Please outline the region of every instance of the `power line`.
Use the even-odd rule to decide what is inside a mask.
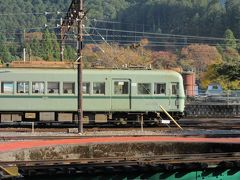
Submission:
[[[151,38],[162,39],[166,38],[170,39],[170,38],[186,40],[193,40],[212,41],[225,41],[226,39],[224,38],[200,36],[182,35],[173,34],[159,33],[149,32],[133,31],[117,29],[102,28],[96,27],[84,27],[87,29],[97,30],[101,31],[110,32],[115,32],[122,33],[121,35],[110,35],[109,33],[108,37],[122,37],[120,38],[127,37],[131,37],[131,36],[127,35],[123,35],[123,33],[133,34],[132,37],[138,38],[140,37],[145,38]],[[59,26],[48,26],[46,23],[45,25],[38,27],[25,27],[24,29],[31,31],[32,30],[36,30],[48,28],[49,29],[57,29],[61,27]],[[7,32],[3,30],[0,30],[2,33],[9,34],[21,35],[21,33],[15,32]],[[240,42],[240,39],[228,39],[231,40],[235,40]]]
[[[162,41],[164,42],[156,41],[148,41],[150,42],[146,45],[144,45],[144,47],[151,46],[160,47],[177,46],[186,46],[194,44],[198,44],[203,45],[205,44],[204,43],[200,43],[182,42],[176,42]],[[134,40],[119,40],[117,41],[113,39],[109,39],[108,42],[124,44],[128,44],[130,45],[136,43]],[[86,37],[88,37],[94,42],[97,43],[106,43],[108,44],[106,40],[101,38],[102,39],[93,39],[92,36],[87,35]],[[5,41],[0,44],[17,44],[15,45],[19,44],[20,45],[24,43],[17,41]],[[209,43],[204,45],[214,46],[219,46],[217,45],[223,46],[227,44],[225,43]],[[44,39],[39,40],[40,42],[44,42],[49,40],[52,41],[58,41],[62,39],[56,38],[57,39],[50,38],[46,40]],[[76,40],[74,39],[68,39],[66,43],[67,44],[71,45],[72,44],[76,44]],[[86,42],[89,42],[88,38],[84,40],[86,40]]]
[[[145,24],[132,23],[128,23],[117,21],[106,20],[98,19],[87,19],[90,21],[103,23],[110,24],[110,23],[113,24],[127,25],[136,26],[146,27],[150,27],[153,25]]]
[[[160,33],[144,32],[145,36],[141,36],[142,32],[137,31],[133,31],[119,30],[103,28],[91,27],[86,27],[86,29],[94,30],[97,34],[90,35],[93,37],[100,37],[101,39],[105,36],[100,34],[98,31],[106,31],[124,33],[128,34],[132,34],[134,33],[139,35],[107,35],[109,39],[104,41],[115,42],[117,42],[123,44],[137,43],[136,42],[136,40],[125,40],[119,39],[121,40],[111,39],[110,37],[116,38],[114,37],[122,38],[126,37],[127,38],[148,38],[164,40],[164,39],[167,41],[150,41],[149,45],[146,46],[151,47],[157,47],[184,46],[189,45],[194,43],[198,43],[202,44],[204,42],[189,42],[190,40],[194,41],[195,40],[209,41],[220,40],[227,40],[223,38],[208,37],[192,36],[184,35],[166,34]],[[56,29],[60,28],[56,26],[49,27],[51,26],[44,26],[46,27],[41,27],[29,28],[29,30],[35,30],[48,28],[49,29]],[[208,45],[216,46],[217,45],[225,45],[225,43],[208,42]],[[175,42],[175,40],[185,40],[185,38],[187,38],[187,42]],[[73,34],[65,34],[67,35],[71,35],[75,36],[74,32]],[[23,34],[24,33],[15,33],[19,35]],[[96,42],[101,42],[101,40],[96,40]],[[169,40],[173,39],[174,41],[172,42]],[[59,39],[51,39],[54,40],[61,40]],[[239,38],[235,40],[239,41]],[[13,32],[9,32],[7,33],[11,33]],[[55,34],[58,35],[60,34]]]
[[[61,14],[65,14],[66,12],[59,11],[53,12],[44,11],[44,12],[35,13],[31,12],[16,13],[0,13],[0,16],[13,16],[28,15],[46,15],[57,14],[57,15]]]
[[[96,27],[91,27],[93,29],[94,28],[102,31],[106,31],[124,33],[128,33],[141,34],[144,36],[148,35],[159,36],[177,37],[180,38],[196,39],[207,40],[225,40],[225,38],[201,36],[184,35],[172,34],[162,33],[158,33],[142,31],[133,31],[116,29],[112,29]],[[146,26],[145,24],[141,24],[127,23],[116,21],[107,20],[95,19],[86,19],[90,22],[96,22],[121,24],[133,25]],[[56,14],[67,13],[65,12],[58,11],[54,12],[49,12],[45,11],[47,12],[33,13],[20,13],[4,14],[0,14],[0,16],[3,15],[18,15],[25,14],[30,15],[28,14],[33,14],[40,15],[38,14],[45,15],[52,14]],[[31,30],[42,29],[45,27],[25,27],[25,29]],[[240,41],[240,39],[235,39],[238,41]],[[54,29],[58,28],[59,27],[54,27]],[[60,22],[60,18],[55,20],[59,20]],[[53,20],[55,19],[51,19],[49,20]],[[86,27],[86,28],[90,28],[90,27]]]
[[[199,36],[184,35],[170,34],[160,33],[148,32],[132,31],[127,30],[111,29],[104,28],[92,27],[84,27],[87,29],[92,29],[104,31],[117,32],[128,33],[145,34],[149,35],[164,36],[175,37],[179,37],[191,39],[191,38],[196,39],[201,39],[205,40],[203,39],[210,40],[227,40],[224,38],[211,37]],[[240,39],[236,39],[234,40],[240,41]]]
[[[181,43],[183,45],[187,45],[195,43],[199,43],[201,44],[204,42],[188,42],[191,40],[189,40],[186,42],[176,42],[175,40],[185,40],[185,38],[181,38],[169,37],[163,36],[165,37],[149,36],[144,36],[124,35],[107,35],[109,41],[123,42],[136,43],[136,40],[123,40],[122,38],[138,38],[140,42],[141,39],[139,38],[147,38],[151,44],[157,43],[173,43],[177,44]],[[98,35],[100,34],[98,31],[98,34],[91,34],[93,35],[88,34],[87,36],[84,37],[92,36],[90,37],[100,37],[101,39],[106,35]],[[224,45],[227,43],[213,43],[209,42],[206,44],[211,45]],[[24,33],[17,33],[9,32],[3,34],[11,34],[20,35],[24,35]],[[49,29],[55,29],[59,27],[57,27],[46,27]],[[75,36],[75,34],[71,33],[73,34],[67,34],[65,35],[71,36]],[[40,29],[40,27],[36,28],[31,28],[32,30],[35,29]],[[49,39],[52,40],[61,40],[57,38],[58,39]],[[155,39],[159,39],[161,41],[156,41]],[[121,38],[120,40],[116,39],[117,38]],[[55,34],[58,36],[61,34]],[[172,38],[174,41],[171,41]],[[41,29],[45,29],[47,28],[43,28]],[[34,37],[35,36],[31,37],[34,38]],[[115,39],[110,39],[113,38]],[[150,40],[153,39],[155,40]],[[190,39],[193,40],[195,39]],[[211,41],[210,39],[209,41]],[[21,43],[20,41],[19,43]],[[105,40],[106,42],[106,39]]]

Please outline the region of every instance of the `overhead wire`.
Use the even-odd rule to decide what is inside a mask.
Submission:
[[[153,37],[149,37],[147,38],[149,42],[149,43],[153,45],[156,44],[165,44],[166,47],[169,43],[173,43],[177,45],[190,45],[194,43],[197,44],[204,44],[204,42],[191,42],[190,40],[186,41],[177,41],[180,39],[171,39],[174,41],[170,41],[172,40],[165,37],[161,38],[158,40],[157,40]],[[100,35],[102,36],[101,39],[105,39],[102,41],[105,41],[120,43],[126,42],[124,43],[139,43],[141,40],[141,36],[139,36],[137,40],[123,39],[121,35],[117,36],[111,35],[113,36],[108,36],[108,38],[104,38],[104,35]],[[208,42],[207,44],[211,46],[224,45],[226,45],[226,43],[220,42],[219,43],[215,42]],[[85,36],[86,38],[92,36],[90,37],[95,37],[95,38],[99,37],[100,32],[99,34],[91,34],[93,35],[87,34],[89,35]],[[58,39],[48,39],[51,40],[56,40],[60,41],[62,39],[56,38]],[[125,38],[133,38],[136,36],[128,36]],[[73,36],[75,34],[68,34],[69,36]],[[75,41],[75,39],[68,39],[69,42],[70,40]],[[103,40],[99,40],[97,38],[95,41],[101,41]],[[55,34],[58,36],[61,34]],[[21,33],[19,33],[17,34],[21,35]],[[33,39],[34,39],[34,35],[32,38]],[[115,37],[114,38],[114,39],[111,38]],[[42,41],[44,41],[43,38]],[[32,37],[28,37],[30,38]],[[21,43],[20,41],[19,43]],[[154,40],[151,40],[152,39]]]
[[[33,13],[35,12],[29,12],[15,13],[0,13],[0,16],[13,16],[28,15],[43,15],[58,14],[63,14],[64,12],[64,14],[68,12],[60,11],[51,12],[47,11],[43,11],[45,12],[39,12]]]
[[[101,48],[91,36],[89,36],[93,41],[96,45],[97,44],[97,45],[100,49],[102,53],[106,56],[105,51]],[[96,31],[98,34],[99,35],[101,36],[102,40],[104,40],[104,42],[111,48],[112,54],[113,52],[112,46],[109,45],[107,41],[105,41],[105,40],[101,35],[101,34]],[[117,64],[116,64],[112,58],[110,58],[110,59],[112,63],[114,67],[115,65],[115,68],[119,68]],[[86,30],[84,27],[84,31],[88,34],[89,34]]]
[[[151,32],[141,31],[134,31],[118,29],[113,29],[97,27],[84,27],[87,28],[91,28],[96,30],[96,29],[100,31],[105,31],[114,32],[125,33],[140,34],[144,37],[148,37],[163,38],[171,38],[188,39],[198,39],[205,40],[209,41],[214,40],[224,41],[226,39],[224,38],[205,36],[201,36],[183,35],[174,34],[160,33]],[[42,29],[46,28],[44,24],[43,26],[39,27],[26,27],[23,29],[29,30],[33,30]],[[114,21],[110,21],[98,20],[94,19],[97,23],[98,21],[105,22],[110,22],[114,23]],[[60,28],[56,26],[48,27],[48,28],[55,29]],[[235,39],[236,41],[240,41],[240,39]],[[139,36],[141,35],[135,35],[135,37]],[[119,23],[121,22],[116,22]],[[43,14],[42,12],[41,14]],[[123,22],[122,24],[124,24]],[[123,34],[122,36],[124,36]]]
[[[199,36],[183,35],[171,34],[159,33],[149,32],[133,31],[127,30],[111,29],[104,28],[92,27],[84,27],[87,29],[92,29],[105,31],[116,32],[129,33],[144,34],[149,35],[164,36],[175,37],[179,37],[191,39],[191,38],[194,39],[198,39],[215,40],[226,40],[225,38],[211,37]],[[236,39],[234,40],[240,41],[240,39]]]
[[[175,47],[182,46],[180,47],[185,46],[192,45],[193,43],[189,42],[172,42],[166,41],[161,42],[157,41],[149,41],[149,43],[145,45],[143,45],[141,46],[148,47],[158,47],[177,46]],[[109,45],[110,46],[109,42],[121,45],[131,45],[136,43],[134,40],[119,40],[117,41],[112,39],[107,42],[105,39],[105,41],[101,39],[93,39],[91,35],[87,35],[86,37],[89,37],[93,43],[94,42],[95,44],[100,43],[105,43]],[[23,42],[15,41],[4,41],[0,43],[3,44],[23,44]],[[225,43],[209,43],[206,45],[213,46],[223,46],[227,44]],[[64,42],[70,45],[72,44],[76,44],[76,40],[74,39],[67,39],[67,42]],[[42,42],[50,40],[51,41],[58,41],[62,40],[60,38],[52,39],[50,38],[46,40],[44,39],[39,40]],[[195,44],[204,45],[203,43],[194,43]],[[85,39],[85,42],[91,42],[87,39]],[[140,42],[139,42],[136,44],[140,44]]]
[[[184,40],[188,41],[192,40],[211,41],[215,40],[218,41],[224,41],[227,39],[223,38],[211,37],[195,36],[183,35],[171,34],[157,33],[149,32],[131,31],[127,30],[111,29],[106,28],[90,27],[84,27],[87,29],[98,30],[99,33],[99,31],[112,32],[124,33],[133,34],[137,34],[135,35],[131,35],[117,34],[119,35],[113,34],[108,34],[107,37],[111,37],[118,38],[116,37],[123,38],[145,38],[164,39]],[[46,24],[47,25],[36,27],[26,27],[25,30],[32,30],[47,29],[45,28],[52,29],[60,29],[60,27],[58,26],[50,26]],[[0,30],[0,33],[5,34],[19,35],[23,35],[25,33],[23,32],[7,32],[3,30]],[[235,40],[240,42],[240,39],[228,39],[231,40]],[[55,35],[59,35],[61,34],[57,34]],[[102,35],[103,37],[105,36],[103,35]]]
[[[117,29],[101,28],[93,27],[91,28],[95,28],[99,30],[109,31],[114,32],[131,33],[149,35],[160,36],[177,37],[182,38],[186,38],[191,39],[189,38],[197,39],[216,40],[225,40],[225,38],[215,37],[203,36],[185,35],[174,34],[160,33],[151,32],[139,31],[134,30],[134,31],[125,30]],[[66,11],[59,10],[57,11],[51,11],[35,12],[31,12],[13,13],[0,13],[0,16],[11,16],[16,15],[14,16],[25,15],[45,15],[45,16],[53,14],[57,14],[57,15],[61,14],[65,14],[68,12]],[[129,25],[145,27],[152,26],[152,25],[145,24],[129,23],[111,20],[98,19],[92,18],[88,18],[89,23],[91,21],[99,23],[112,24],[116,24]],[[34,27],[30,28],[26,27],[25,29],[33,30],[36,29],[40,29],[44,27]],[[55,29],[59,27],[51,27]],[[240,39],[236,39],[236,41],[240,41]],[[60,17],[59,19],[55,19],[55,20],[59,20],[60,22]],[[54,19],[50,19],[50,20],[54,20]]]
[[[189,45],[195,43],[203,44],[203,41],[207,41],[207,44],[212,46],[221,45],[226,45],[220,41],[225,41],[225,38],[211,37],[199,36],[185,35],[171,34],[151,32],[141,31],[135,31],[120,29],[114,29],[104,28],[95,26],[91,27],[89,25],[86,29],[94,30],[98,34],[92,34],[91,37],[96,37],[100,36],[101,40],[96,39],[94,43],[98,43],[102,41],[106,43],[109,42],[114,42],[128,45],[132,43],[137,43],[143,38],[149,39],[149,44],[144,47],[162,47],[173,46],[178,47]],[[50,12],[44,11],[46,12],[32,13],[7,13],[9,14],[0,13],[0,16],[23,15],[44,15],[46,16],[50,14],[56,14],[67,13],[63,11]],[[140,26],[144,27],[149,25],[143,24],[125,23],[123,22],[107,20],[95,19],[88,19],[89,22],[99,23],[125,24],[136,26]],[[53,26],[46,25],[39,27],[27,27],[24,29],[29,31],[42,29],[48,28],[49,29],[57,29],[61,27],[57,26]],[[4,32],[2,29],[2,33],[16,35],[24,35],[24,33],[18,32]],[[110,34],[110,33],[105,36],[104,33],[101,35],[100,31],[103,32],[119,33],[121,34]],[[128,38],[135,38],[135,40],[131,40],[127,39]],[[233,39],[239,42],[239,39]],[[183,42],[177,42],[179,41],[183,40]],[[56,33],[57,36],[61,35]],[[73,34],[66,34],[69,35],[75,35]],[[154,41],[158,39],[160,41]],[[219,40],[221,43],[217,43]],[[49,20],[54,20],[53,18]],[[116,38],[121,38],[120,40]],[[55,40],[60,40],[59,38]],[[124,39],[122,38],[126,38],[126,40]],[[173,40],[173,42],[170,41]]]

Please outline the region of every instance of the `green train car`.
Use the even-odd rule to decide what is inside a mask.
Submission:
[[[184,111],[184,105],[185,97],[182,76],[177,72],[166,70],[128,70],[88,69],[83,71],[83,103],[84,119],[85,123],[93,122],[97,121],[102,122],[121,120],[139,120],[139,116],[143,114],[145,120],[156,120],[163,114],[160,108],[160,104],[171,114],[176,117],[180,117]],[[58,69],[24,68],[0,68],[0,106],[1,122],[12,121],[75,121],[77,110],[77,69]]]

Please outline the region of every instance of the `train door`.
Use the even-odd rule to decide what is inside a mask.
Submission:
[[[127,110],[131,109],[131,81],[128,79],[112,79],[112,83],[111,98],[111,106],[112,110],[117,110],[115,111],[123,110]]]
[[[171,97],[172,95],[171,102],[171,109],[178,109],[179,105],[179,83],[175,82],[172,82],[171,85]]]

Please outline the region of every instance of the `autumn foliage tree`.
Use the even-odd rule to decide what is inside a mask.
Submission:
[[[219,53],[216,47],[207,45],[199,44],[193,44],[186,47],[182,48],[180,55],[181,59],[180,58],[180,63],[184,69],[190,70],[190,69],[195,71],[198,78],[200,78],[203,73],[206,72],[208,66],[212,64],[217,64],[221,62],[222,62],[222,57]]]
[[[166,68],[164,69],[175,67],[177,66],[177,55],[171,52],[167,51],[154,51],[156,52],[152,52],[152,66],[157,69],[159,69]]]
[[[210,83],[208,82],[216,82],[220,84],[221,84],[224,89],[239,89],[240,87],[240,57],[239,53],[237,49],[237,41],[233,33],[230,29],[225,30],[224,38],[225,38],[224,42],[225,43],[218,47],[219,51],[220,50],[223,60],[220,64],[216,64],[212,65],[209,66],[207,72],[204,74],[202,82],[202,86],[205,87]]]
[[[240,64],[239,62],[235,64],[224,63],[218,64],[216,64],[209,66],[207,71],[204,75],[201,82],[202,87],[205,88],[211,83],[213,82],[218,83],[226,90],[227,89],[239,89],[240,87]]]
[[[114,44],[108,45],[110,44],[102,43],[104,44],[93,45],[93,44],[85,46],[83,50],[84,56],[85,67],[91,67],[95,65],[100,65],[104,67],[115,68],[119,68],[128,66],[145,66],[146,62],[148,62],[150,58],[147,54],[143,52],[138,50],[132,49],[129,47],[125,47]]]

